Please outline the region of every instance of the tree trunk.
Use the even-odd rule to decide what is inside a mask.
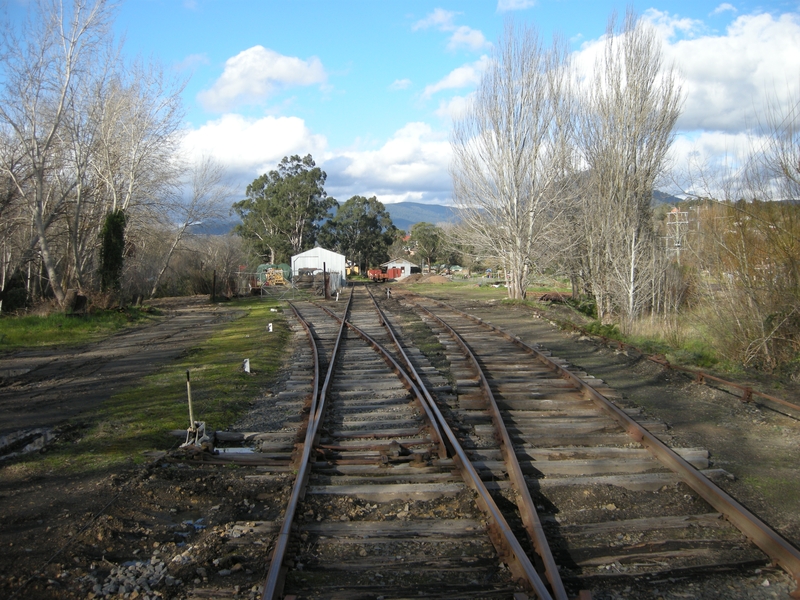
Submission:
[[[41,204],[37,202],[36,212],[34,216],[34,221],[39,240],[39,247],[42,260],[48,276],[52,290],[59,305],[63,307],[64,295],[60,283],[48,242],[42,217]]]
[[[177,234],[165,258],[164,263],[155,280],[149,296],[151,299],[155,297],[160,281],[167,269],[172,256],[177,246],[180,242],[186,228],[185,224]]]

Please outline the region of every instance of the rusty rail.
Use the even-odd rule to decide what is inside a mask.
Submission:
[[[441,325],[462,350],[477,372],[485,396],[487,400],[496,435],[498,437],[511,484],[517,492],[517,504],[526,530],[544,566],[546,576],[550,584],[554,597],[560,600],[567,600],[568,597],[538,515],[512,443],[495,398],[487,379],[475,356],[463,338],[444,320],[424,307],[417,306]]]
[[[722,385],[736,389],[742,392],[740,398],[741,402],[752,402],[754,395],[775,403],[800,412],[800,405],[755,389],[753,387],[729,381],[701,370],[674,364],[661,355],[649,354],[631,344],[601,335],[594,334],[574,323],[564,320],[554,320],[560,327],[576,331],[588,336],[599,337],[605,345],[610,346],[616,345],[620,350],[631,349],[637,352],[649,360],[672,370],[681,371],[692,375],[699,384],[707,384],[707,380],[714,381]],[[534,308],[530,309],[542,316],[541,312]]]
[[[790,596],[800,599],[800,551],[724,491],[713,483],[676,453],[596,390],[569,371],[554,362],[534,348],[499,328],[476,317],[437,300],[429,299],[437,304],[462,315],[483,326],[494,331],[535,357],[543,364],[563,378],[571,381],[579,387],[587,397],[611,416],[632,437],[652,453],[661,463],[674,472],[688,485],[737,528],[795,580],[796,588]]]
[[[752,402],[753,396],[757,396],[800,412],[800,405],[796,404],[775,396],[770,395],[752,388],[752,387],[728,381],[714,375],[699,370],[672,364],[665,358],[655,355],[649,355],[642,353],[647,359],[663,366],[669,369],[682,371],[693,375],[697,383],[706,384],[706,380],[711,380],[726,386],[740,390],[742,394],[740,398],[741,402]],[[635,347],[625,344],[639,352]]]
[[[322,310],[338,321],[344,324],[362,338],[382,356],[392,370],[402,381],[405,387],[413,393],[416,403],[425,413],[432,430],[432,438],[439,448],[439,458],[447,458],[447,453],[440,427],[417,384],[411,379],[405,369],[375,340],[362,330],[343,318],[336,315],[326,307],[320,306]]]
[[[465,481],[478,495],[479,503],[489,518],[490,523],[489,528],[490,537],[502,559],[507,563],[514,576],[526,583],[527,587],[535,592],[540,599],[549,600],[553,598],[527,555],[514,534],[457,438],[447,421],[411,363],[370,292],[375,307],[384,325],[407,366],[409,374],[417,381],[424,394],[425,400],[434,414],[451,447],[454,462],[458,467]],[[348,324],[355,331],[359,331],[356,326]],[[563,584],[553,587],[563,590]],[[558,595],[558,599],[567,598],[564,591],[564,596]],[[361,332],[362,337],[369,337],[366,333]]]
[[[289,304],[306,331],[311,345],[315,363],[312,398],[308,424],[291,496],[287,506],[282,525],[275,544],[261,600],[273,600],[278,598],[282,591],[285,574],[283,563],[289,541],[293,521],[297,506],[304,494],[311,468],[310,458],[324,412],[325,402],[344,328],[345,319],[342,321],[330,359],[325,380],[321,389],[319,389],[319,359],[317,347],[308,324],[290,302]],[[346,317],[351,305],[353,296],[352,292],[343,313]]]

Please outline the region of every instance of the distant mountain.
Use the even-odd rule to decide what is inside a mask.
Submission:
[[[456,218],[456,213],[454,208],[435,204],[426,204],[411,202],[399,202],[401,203],[385,204],[384,206],[389,213],[395,226],[399,229],[404,230],[408,232],[414,224],[421,222],[426,222],[434,224],[439,224],[445,222],[453,222]]]
[[[241,220],[236,217],[232,217],[228,219],[211,220],[189,227],[189,232],[195,235],[226,235],[230,233],[236,225],[240,224]]]
[[[682,199],[659,190],[653,190],[653,198],[652,205],[663,204],[676,204],[682,201]]]
[[[425,204],[413,202],[401,202],[384,205],[390,215],[395,226],[399,229],[408,232],[415,223],[426,222],[436,224],[457,221],[457,212],[455,208],[436,204]],[[242,222],[237,217],[233,216],[229,218],[212,221],[191,227],[191,232],[200,235],[223,235],[228,233],[238,224]],[[653,205],[666,203],[677,204],[681,199],[655,189],[653,196]]]

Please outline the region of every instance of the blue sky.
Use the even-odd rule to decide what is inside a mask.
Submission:
[[[115,27],[125,39],[125,54],[156,58],[188,82],[184,92],[187,119],[184,149],[191,157],[209,153],[224,163],[241,189],[260,174],[275,167],[284,155],[311,153],[328,174],[328,191],[342,202],[354,194],[375,195],[384,202],[412,201],[448,204],[451,196],[448,169],[451,114],[469,97],[507,18],[536,25],[546,40],[555,32],[567,38],[579,64],[589,65],[613,10],[622,15],[629,5],[651,22],[662,36],[666,60],[674,62],[682,74],[686,100],[673,155],[678,166],[692,155],[714,163],[743,142],[770,89],[783,101],[800,97],[800,2],[733,2],[679,1],[635,2],[547,0],[449,1],[373,1],[127,0],[121,4]]]

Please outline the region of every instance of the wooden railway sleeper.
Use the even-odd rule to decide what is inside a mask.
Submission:
[[[790,595],[794,598],[800,598],[800,551],[682,458],[603,395],[569,371],[546,356],[540,351],[516,337],[489,323],[437,300],[431,301],[461,315],[497,333],[535,357],[561,377],[575,383],[585,395],[614,419],[636,441],[651,452],[656,459],[679,476],[689,486],[719,512],[795,580],[796,587]]]
[[[551,584],[550,590],[545,589],[547,596],[543,596],[536,586],[544,584],[518,541],[510,531],[504,517],[497,507],[482,480],[452,429],[421,380],[412,363],[403,350],[394,332],[370,292],[375,309],[407,366],[409,372],[419,384],[449,440],[454,453],[453,459],[465,480],[478,494],[482,507],[490,516],[490,523],[496,524],[495,535],[491,538],[499,553],[511,560],[508,564],[518,571],[521,569],[530,578],[535,575],[534,590],[542,597],[550,597],[551,590],[559,600],[566,600],[567,596],[541,526],[538,541],[544,544],[544,549],[533,541],[538,554],[541,551],[550,556],[550,569],[545,569],[547,577]],[[534,572],[529,573],[528,567]],[[535,519],[538,523],[538,514]]]
[[[476,373],[479,384],[486,399],[494,427],[494,434],[501,449],[507,469],[509,479],[516,492],[517,503],[525,528],[544,567],[545,573],[555,597],[561,600],[566,600],[567,595],[555,561],[518,460],[514,448],[493,394],[485,375],[472,351],[460,335],[442,319],[423,307],[417,306],[433,319],[445,330],[461,349]]]

